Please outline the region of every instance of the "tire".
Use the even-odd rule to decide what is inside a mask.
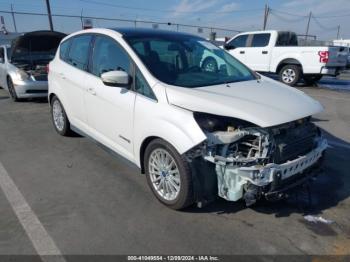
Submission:
[[[210,57],[205,58],[202,64],[202,66],[201,66],[203,71],[210,72],[218,72],[218,66],[217,62],[214,58],[209,56]]]
[[[70,136],[74,133],[73,132],[70,128],[70,123],[67,116],[65,111],[61,103],[58,98],[54,96],[51,101],[51,114],[52,122],[55,128],[56,132],[62,136]]]
[[[290,86],[294,86],[297,84],[301,77],[301,73],[302,74],[300,66],[289,64],[291,65],[287,65],[283,66],[279,72],[279,79],[281,82]]]
[[[148,183],[153,193],[160,202],[172,209],[179,210],[193,204],[193,187],[191,171],[189,164],[177,151],[172,145],[161,139],[154,139],[147,147],[144,155],[145,171]],[[162,163],[168,163],[170,168],[162,167]]]
[[[18,97],[12,82],[11,78],[8,78],[7,81],[8,90],[13,101],[15,102],[19,102],[21,101]]]
[[[303,76],[304,82],[308,85],[312,85],[319,81],[322,77],[324,75],[317,74],[313,74],[315,75],[305,75]]]

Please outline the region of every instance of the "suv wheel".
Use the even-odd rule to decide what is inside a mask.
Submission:
[[[189,165],[182,155],[181,156],[173,146],[161,139],[155,139],[147,146],[144,157],[145,168],[147,181],[152,191],[159,201],[171,208],[177,210],[185,208],[193,203],[193,197],[192,178]]]
[[[296,65],[285,65],[279,72],[279,77],[280,81],[290,86],[295,86],[300,79],[301,77],[301,70],[300,66]]]
[[[70,128],[70,123],[63,107],[61,103],[57,97],[56,96],[52,98],[51,103],[51,111],[52,121],[56,131],[61,135],[64,136],[68,136],[72,134],[72,132]]]

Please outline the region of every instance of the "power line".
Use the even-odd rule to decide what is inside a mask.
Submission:
[[[333,18],[344,17],[350,16],[350,13],[346,13],[348,14],[332,15],[323,15],[325,16],[318,15],[314,15],[312,16],[321,19]],[[270,12],[271,11],[291,16],[300,17],[307,17],[310,15],[304,15],[296,14],[279,10],[270,8]]]
[[[275,17],[281,20],[288,22],[299,22],[304,20],[307,19],[308,16],[304,16],[292,19],[291,18],[287,18],[275,12],[275,10],[270,10],[270,14],[271,14]]]

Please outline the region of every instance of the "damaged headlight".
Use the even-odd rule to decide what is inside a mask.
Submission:
[[[208,161],[216,163],[218,161],[240,166],[249,165],[256,163],[261,163],[267,159],[267,155],[270,148],[269,136],[266,130],[251,123],[243,120],[230,117],[220,116],[204,113],[195,112],[193,116],[207,137],[206,144],[206,153],[204,157]]]
[[[199,112],[194,112],[194,117],[197,123],[201,128],[202,130],[207,132],[222,131],[232,131],[235,129],[243,128],[248,127],[256,127],[256,125],[252,123],[239,119],[230,117],[222,116]]]

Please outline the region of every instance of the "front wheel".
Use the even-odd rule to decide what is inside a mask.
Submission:
[[[63,136],[69,136],[73,133],[70,128],[70,123],[67,116],[65,111],[61,103],[57,97],[56,96],[52,98],[51,103],[51,115],[53,124],[57,133],[58,133]]]
[[[147,181],[152,191],[159,201],[171,208],[177,210],[185,208],[193,203],[193,192],[191,171],[188,162],[179,154],[175,148],[165,141],[161,139],[155,139],[147,146],[144,157],[145,168]]]
[[[12,81],[11,78],[8,78],[7,81],[8,90],[13,101],[15,102],[19,102],[21,100],[18,97]]]
[[[296,65],[284,65],[279,72],[279,78],[281,82],[290,86],[295,86],[300,79],[301,77],[301,70],[300,66]]]
[[[213,57],[209,56],[210,57],[205,58],[203,62],[201,67],[203,71],[208,72],[210,72],[214,73],[218,72],[218,64],[217,62]]]

